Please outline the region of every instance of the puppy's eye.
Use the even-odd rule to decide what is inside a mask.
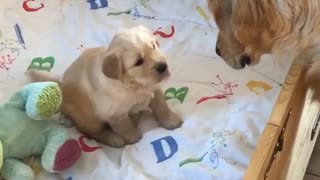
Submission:
[[[136,62],[134,66],[139,66],[143,64],[144,63],[144,59],[140,58],[136,61]]]

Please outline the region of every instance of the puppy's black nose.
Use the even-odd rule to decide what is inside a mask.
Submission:
[[[217,46],[215,49],[217,55],[220,56],[221,56],[221,52],[219,48]]]
[[[243,55],[240,60],[240,63],[243,68],[247,65],[250,65],[251,64],[251,60],[250,56],[246,55]]]
[[[155,67],[155,68],[158,73],[164,73],[168,68],[166,63],[157,63]]]

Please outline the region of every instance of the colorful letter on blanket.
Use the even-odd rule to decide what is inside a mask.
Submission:
[[[108,1],[106,0],[87,0],[88,3],[90,3],[90,9],[92,10],[96,10],[96,9],[108,7]],[[98,5],[96,1],[100,1],[100,4],[101,6]]]
[[[53,68],[55,60],[54,57],[50,56],[51,57],[44,57],[46,58],[38,57],[34,58],[31,63],[29,67],[27,68],[30,69],[34,69],[48,71],[48,72]]]
[[[157,28],[159,29],[152,33],[155,35],[158,35],[162,37],[163,38],[170,38],[174,35],[175,31],[175,30],[174,26],[170,26],[171,30],[169,33],[164,33],[166,32],[161,31],[161,27]]]
[[[165,94],[166,101],[167,100],[173,99],[177,99],[181,102],[179,103],[183,103],[184,100],[189,90],[189,88],[187,87],[183,87],[179,89],[178,89],[171,87],[166,90],[164,94]]]
[[[45,7],[46,6],[42,3],[39,3],[38,7],[33,7],[29,6],[29,2],[32,1],[36,1],[34,0],[25,0],[22,5],[23,9],[28,12],[35,12]]]
[[[156,140],[150,143],[152,144],[156,155],[158,159],[157,163],[163,162],[164,161],[172,157],[178,150],[178,145],[175,139],[171,136],[167,136],[160,139]],[[170,153],[167,155],[164,151],[163,145],[162,141],[165,141],[168,145],[170,149]]]
[[[250,80],[246,85],[249,89],[249,90],[253,92],[257,95],[259,95],[263,93],[264,92],[271,90],[273,87],[270,85],[262,81],[258,81]]]
[[[85,135],[84,137],[83,135],[79,137],[78,140],[80,147],[83,152],[93,152],[97,150],[102,148],[103,147],[99,146],[94,145],[96,146],[89,145],[89,144],[85,142],[85,138],[86,140]]]

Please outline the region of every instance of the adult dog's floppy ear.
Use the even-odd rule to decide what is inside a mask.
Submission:
[[[122,63],[119,57],[114,53],[110,53],[112,54],[108,54],[105,59],[103,65],[103,73],[109,78],[118,80],[122,80],[123,70]]]
[[[228,23],[229,25],[232,13],[232,5],[231,0],[207,0],[208,2],[208,7],[210,11],[214,16],[213,16],[216,22],[219,27],[223,27],[227,26],[224,24]]]
[[[265,15],[265,10],[264,5],[265,7],[266,3],[264,0],[244,0],[246,1],[239,0],[235,0],[233,1],[232,2],[232,19],[233,23],[239,26],[245,26],[254,27],[252,26],[258,27],[263,23],[264,23],[263,18]]]

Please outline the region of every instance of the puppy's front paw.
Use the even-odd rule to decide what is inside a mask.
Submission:
[[[133,144],[137,142],[142,138],[142,134],[141,133],[138,129],[133,129],[135,130],[132,130],[126,133],[123,137],[125,140],[127,144]]]
[[[160,121],[161,125],[165,128],[169,130],[172,130],[178,128],[182,125],[183,122],[180,116],[173,112],[171,112],[168,119],[164,119]]]
[[[58,118],[58,123],[59,123],[67,128],[70,128],[74,126],[73,120],[72,122],[66,115],[65,115],[61,113],[60,112],[59,120]]]
[[[120,148],[125,146],[126,144],[125,139],[118,135],[109,135],[107,139],[106,140],[106,144],[107,144],[113,147]]]

